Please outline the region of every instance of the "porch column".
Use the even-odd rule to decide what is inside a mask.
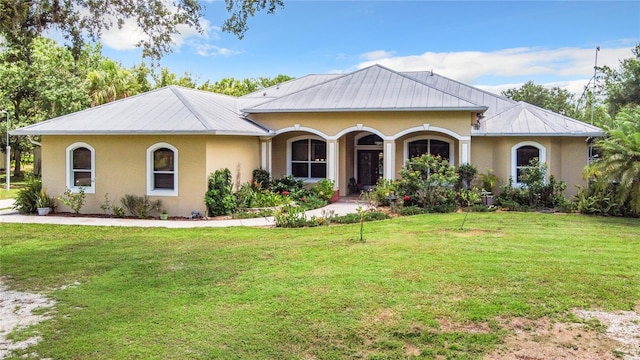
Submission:
[[[327,179],[334,181],[334,189],[339,189],[339,170],[340,166],[339,151],[339,144],[338,140],[327,140]]]
[[[395,140],[384,140],[383,145],[384,173],[384,178],[388,180],[394,180],[396,177],[395,165],[396,145]]]
[[[260,145],[261,165],[261,169],[268,171],[271,176],[272,170],[272,137],[260,137]]]
[[[471,143],[470,138],[468,139],[465,138],[464,140],[460,140],[459,143],[459,149],[460,159],[458,165],[466,164],[471,162]]]

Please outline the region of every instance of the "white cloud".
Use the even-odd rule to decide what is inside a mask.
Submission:
[[[236,55],[243,53],[242,51],[237,51],[226,48],[219,47],[202,41],[194,41],[189,44],[194,50],[196,54],[205,57],[218,56],[222,56],[226,57]]]
[[[395,53],[381,50],[377,50],[377,51],[368,52],[361,55],[360,57],[368,61],[373,61],[382,59],[389,58]]]
[[[362,68],[375,64],[379,64],[398,71],[421,71],[432,70],[437,73],[465,83],[474,84],[493,92],[497,92],[522,85],[525,81],[532,80],[537,84],[548,86],[557,86],[580,95],[594,72],[595,48],[566,48],[550,49],[521,47],[488,52],[474,51],[448,52],[427,52],[419,55],[403,56],[392,56],[393,53],[379,50],[361,55],[368,60],[358,64],[356,68]],[[606,65],[617,68],[621,59],[632,57],[631,49],[633,44],[623,47],[602,47],[598,55],[598,66]],[[477,82],[486,82],[489,77],[493,85],[479,86]],[[370,54],[386,54],[390,55],[371,59]],[[515,84],[514,79],[521,82]]]
[[[173,51],[180,52],[183,46],[193,47],[199,55],[202,51],[202,44],[206,41],[216,41],[220,39],[221,28],[212,25],[207,19],[201,18],[200,23],[203,30],[202,35],[193,27],[186,25],[177,25],[178,33],[171,35],[172,47]],[[101,39],[104,46],[116,50],[132,50],[137,48],[137,44],[142,40],[148,39],[148,37],[136,23],[135,20],[128,19],[124,23],[121,29],[115,26],[110,29],[103,32]],[[218,48],[218,53],[230,53],[230,51]]]

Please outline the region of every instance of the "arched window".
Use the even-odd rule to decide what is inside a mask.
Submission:
[[[163,143],[159,143],[154,145],[147,150],[147,195],[170,196],[178,196],[178,153],[177,149],[169,144]]]
[[[326,178],[327,172],[327,159],[326,142],[318,137],[307,137],[301,138],[299,137],[288,140],[288,174],[292,175],[297,178],[309,179],[316,178]]]
[[[443,137],[435,136],[423,136],[411,138],[405,141],[405,161],[412,158],[426,154],[439,155],[443,158],[448,160],[450,164],[454,164],[454,156],[453,145],[451,141]]]
[[[77,192],[82,188],[85,193],[95,193],[95,188],[94,184],[95,176],[95,152],[92,146],[85,143],[78,142],[71,145],[66,149],[67,153],[66,169],[66,187],[73,192]]]
[[[512,149],[512,175],[513,179],[516,184],[520,184],[520,179],[525,169],[531,168],[530,163],[533,159],[538,159],[540,165],[546,161],[546,151],[545,147],[538,143],[534,142],[523,142],[515,145]]]

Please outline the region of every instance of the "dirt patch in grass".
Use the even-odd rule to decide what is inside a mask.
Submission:
[[[560,322],[545,318],[534,320],[518,318],[513,318],[501,324],[508,333],[504,343],[493,352],[485,356],[484,360],[534,360],[561,359],[640,360],[640,315],[635,312],[610,313],[597,311],[574,310],[575,315],[585,323]]]
[[[24,329],[32,325],[34,325],[49,318],[45,310],[52,308],[55,302],[41,295],[9,290],[3,284],[0,278],[0,359],[3,359],[16,350],[25,349],[37,343],[41,339],[37,335],[15,341],[9,338],[9,334],[15,331]]]

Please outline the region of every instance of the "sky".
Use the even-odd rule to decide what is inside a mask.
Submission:
[[[174,38],[173,53],[162,58],[160,65],[179,75],[188,73],[200,84],[207,80],[213,82],[230,77],[238,79],[276,76],[282,74],[298,78],[308,74],[347,73],[376,63],[397,71],[432,70],[441,75],[497,93],[506,89],[519,87],[528,81],[551,87],[556,86],[580,95],[593,76],[595,64],[618,68],[620,60],[634,56],[631,51],[640,40],[640,1],[326,1],[284,0],[284,8],[280,8],[272,15],[262,12],[249,19],[249,28],[243,39],[220,31],[227,14],[223,0],[203,1],[205,12],[202,21],[206,33],[200,34],[187,28]],[[133,46],[140,34],[132,25],[122,30],[105,33],[103,37],[103,54],[129,67],[141,61],[140,51]]]

